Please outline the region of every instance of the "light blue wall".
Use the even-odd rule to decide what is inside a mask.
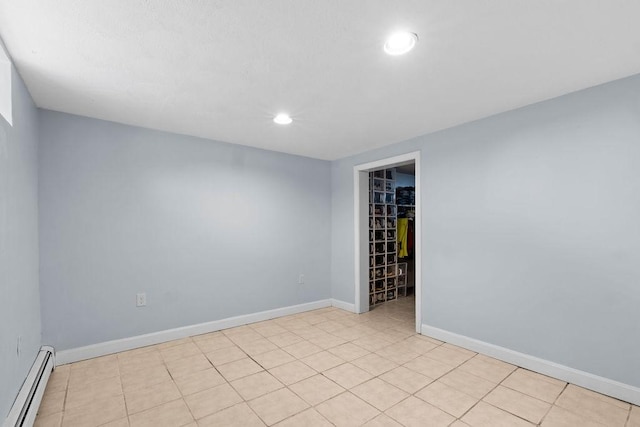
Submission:
[[[59,350],[250,313],[329,298],[331,203],[329,162],[144,129],[49,111],[41,111],[40,200],[42,311],[44,340]],[[141,290],[147,293],[147,308],[135,308],[135,294]],[[305,285],[297,285],[299,272],[305,275]]]
[[[640,386],[640,239],[640,75],[621,80],[332,163],[332,296],[353,303],[353,165],[421,149],[422,244],[423,248],[423,323],[636,386]]]
[[[38,269],[38,156],[38,112],[20,77],[13,68],[12,80],[13,127],[0,116],[0,421],[6,416],[35,358],[41,343],[40,303]],[[22,355],[17,355],[18,336],[22,337]]]

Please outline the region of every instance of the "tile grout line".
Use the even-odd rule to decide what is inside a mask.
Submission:
[[[122,393],[122,397],[124,404],[125,413],[125,417],[127,421],[127,423],[130,427],[131,422],[130,422],[127,403],[126,398],[124,392],[124,388],[122,382],[122,373],[120,369],[120,358],[117,353],[116,355],[116,359],[115,357],[118,374],[118,380],[120,385],[120,389]]]
[[[163,360],[163,364],[169,375],[174,385],[178,390],[181,396],[180,400],[182,400],[187,408],[193,420],[197,425],[197,420],[190,407],[186,401],[183,392],[175,381],[174,375],[171,372],[166,364],[164,357],[160,351],[160,356]],[[200,352],[212,366],[215,370],[215,368],[204,354],[200,348],[195,341],[193,341],[192,337],[189,337],[191,341],[197,347]],[[183,425],[187,425],[190,423],[186,423]],[[169,401],[164,403],[170,403]]]
[[[487,396],[493,391],[501,384],[499,383],[498,383],[489,391],[480,398],[466,411],[457,419],[463,422],[465,422],[461,419],[467,414],[481,402],[488,404],[491,406],[496,407],[483,400],[486,396]],[[485,378],[478,377],[472,373],[468,373],[468,374],[478,378],[484,379]],[[451,387],[465,394],[467,394],[461,391],[454,387]],[[469,360],[473,359],[473,357],[470,359]],[[471,396],[472,397],[475,399],[475,397]],[[496,409],[500,409],[502,408],[498,408]]]
[[[253,408],[249,403],[249,400],[245,399],[231,383],[223,375],[223,377],[228,383],[240,396],[243,400],[243,401],[251,411],[253,413],[266,425],[268,424]],[[266,368],[257,361],[250,356],[245,352],[246,355],[257,364],[266,372],[273,376]],[[274,377],[277,381],[281,383],[284,387],[288,389],[288,386],[281,382],[276,378]],[[270,392],[263,395],[255,397],[255,399],[264,396],[272,392]],[[244,378],[255,374],[251,374],[244,377],[238,378],[236,380]],[[278,422],[282,422],[282,420]]]
[[[66,413],[67,398],[68,396],[70,377],[71,373],[71,369],[69,367],[69,374],[68,374],[65,386],[65,394],[63,402],[62,415],[60,422],[60,425],[63,426]]]
[[[558,394],[551,405],[549,409],[545,414],[541,420],[539,424],[540,426],[543,423],[551,411],[555,406],[559,407],[556,403],[560,397],[565,391],[568,387],[569,383],[565,381],[565,384],[561,391]]]
[[[520,367],[515,367],[517,368],[513,371],[505,378],[501,381],[500,385],[511,390],[521,393],[527,396],[538,400],[545,403],[550,403],[534,397],[515,389],[503,384],[504,382],[520,369],[524,369]],[[555,404],[551,403],[550,406],[537,424],[534,425],[539,426],[540,426],[546,417],[549,412],[550,412],[554,405]]]

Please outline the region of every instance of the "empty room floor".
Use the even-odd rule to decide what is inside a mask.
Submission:
[[[51,376],[36,421],[36,426],[294,426],[510,426],[605,426],[640,427],[640,408],[618,400],[414,333],[413,298],[404,298],[384,305],[365,314],[357,315],[335,308],[327,308],[165,343],[58,367]]]

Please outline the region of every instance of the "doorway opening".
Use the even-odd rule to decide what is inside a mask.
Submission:
[[[421,333],[421,297],[422,291],[421,271],[420,184],[420,166],[419,151],[403,155],[354,166],[355,256],[355,307],[357,314],[381,307],[385,309],[397,309],[404,314],[413,307],[416,332]]]

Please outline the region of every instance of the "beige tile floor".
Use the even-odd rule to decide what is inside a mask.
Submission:
[[[600,426],[640,427],[640,408],[428,337],[414,333],[413,299],[405,298],[379,307],[367,314],[356,315],[334,308],[327,308],[147,347],[58,367],[51,375],[35,426],[333,426],[509,426],[579,427]]]

